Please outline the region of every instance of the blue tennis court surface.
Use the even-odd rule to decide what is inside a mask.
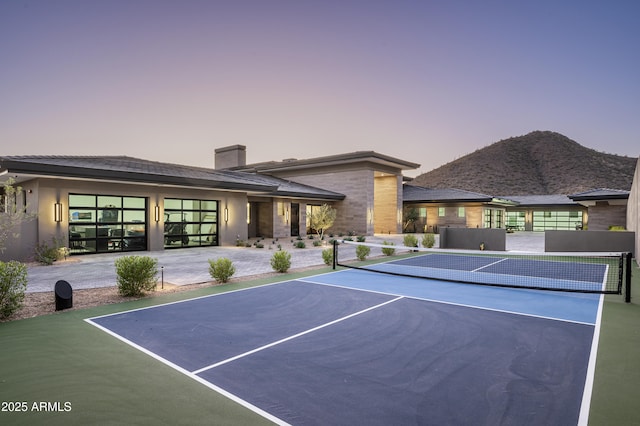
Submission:
[[[584,398],[588,403],[590,362],[601,296],[486,287],[388,276],[369,272],[349,270],[95,318],[86,320],[279,424],[367,425],[434,424],[577,424],[584,419]]]

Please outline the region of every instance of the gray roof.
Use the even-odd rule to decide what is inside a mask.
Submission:
[[[286,170],[293,170],[306,169],[313,167],[346,164],[363,163],[363,162],[376,164],[403,170],[420,168],[419,164],[399,159],[372,151],[355,151],[357,152],[305,159],[288,159],[281,161],[272,161],[245,165],[232,168],[232,169],[266,173],[271,173]]]
[[[134,183],[150,183],[162,185],[174,185],[192,187],[255,192],[271,195],[327,199],[343,199],[344,195],[304,185],[297,184],[281,179],[230,170],[219,170],[158,162],[123,156],[0,156],[0,171],[5,171],[13,175],[64,177],[87,179],[122,181]]]
[[[453,189],[448,189],[426,188],[407,184],[403,184],[403,200],[411,202],[490,202],[494,200],[493,196],[463,190]]]
[[[599,188],[575,194],[569,195],[569,198],[576,201],[595,200],[625,199],[628,199],[630,192],[625,190],[620,190],[603,188]]]
[[[284,197],[303,198],[333,200],[343,200],[346,195],[339,193],[323,189],[268,175],[257,174],[242,172],[236,172],[246,175],[254,181],[267,185],[272,185],[277,187],[277,189],[267,194],[270,195]]]
[[[550,206],[569,205],[576,206],[575,202],[565,195],[516,195],[510,196],[499,197],[514,201],[520,206]]]

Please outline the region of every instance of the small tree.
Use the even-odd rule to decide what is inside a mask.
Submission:
[[[419,217],[419,213],[418,209],[414,208],[409,208],[411,209],[406,210],[404,214],[404,218],[403,231],[406,231],[409,226],[413,224],[413,230],[415,233],[415,223],[418,219]]]
[[[0,196],[0,252],[5,252],[7,241],[10,238],[18,239],[20,235],[19,230],[21,225],[36,218],[37,215],[33,213],[27,213],[26,205],[18,203],[18,194],[22,194],[22,188],[19,186],[14,186],[15,181],[11,177],[3,185],[3,192]]]
[[[318,208],[314,208],[312,212],[311,219],[311,227],[315,229],[320,239],[324,239],[324,231],[332,227],[335,221],[337,216],[337,212],[334,208],[327,204],[324,204]]]

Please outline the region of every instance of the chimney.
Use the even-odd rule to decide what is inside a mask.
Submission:
[[[217,169],[226,169],[246,165],[246,146],[242,145],[234,145],[216,149],[215,151],[214,168]]]

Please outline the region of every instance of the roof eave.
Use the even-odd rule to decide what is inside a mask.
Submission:
[[[252,184],[193,178],[118,171],[99,169],[90,169],[65,166],[36,164],[25,162],[18,162],[4,160],[2,164],[2,169],[6,169],[9,174],[24,174],[54,177],[61,177],[129,182],[173,185],[199,187],[206,187],[220,189],[252,191],[267,192],[277,190],[277,186],[271,185]]]

